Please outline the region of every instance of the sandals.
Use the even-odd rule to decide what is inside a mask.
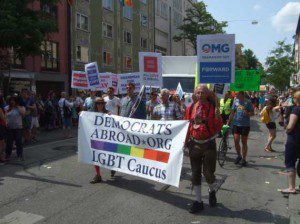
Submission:
[[[284,189],[281,189],[281,193],[284,194],[296,194],[297,193],[295,189],[293,190],[291,190],[288,188]]]
[[[263,149],[267,152],[272,152],[272,149],[271,149],[267,147]]]

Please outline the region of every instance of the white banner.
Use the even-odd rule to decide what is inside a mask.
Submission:
[[[143,74],[144,85],[149,86],[157,87],[161,87],[163,86],[162,75],[162,57],[161,53],[147,52],[139,52],[139,68],[140,72]]]
[[[85,163],[96,165],[109,169],[167,184],[178,187],[180,178],[183,156],[183,148],[188,126],[188,121],[156,121],[135,119],[84,111],[80,115],[78,131],[78,137],[79,161]]]
[[[99,88],[100,84],[99,77],[99,73],[98,69],[97,62],[91,62],[93,63],[86,64],[85,67],[85,71],[87,75],[88,81],[88,82],[90,89],[97,88]]]
[[[118,74],[118,90],[119,94],[127,94],[126,87],[128,83],[132,83],[135,84],[135,93],[139,93],[141,88],[143,84],[143,78],[141,73],[138,72],[134,73],[130,73]]]
[[[233,83],[235,76],[235,34],[212,34],[210,35],[197,35],[197,44],[198,68],[198,79],[199,83],[217,83],[215,84]]]

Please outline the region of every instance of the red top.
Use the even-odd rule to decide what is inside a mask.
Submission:
[[[6,126],[6,121],[5,120],[0,118],[0,125],[2,126]],[[4,109],[3,111],[0,107],[0,111],[1,109],[4,114],[5,114]]]
[[[186,117],[190,118],[191,125],[189,126],[188,135],[198,140],[206,140],[212,137],[221,131],[223,124],[221,116],[215,116],[215,107],[210,103],[209,102],[202,104],[199,102],[197,102],[193,109],[193,110],[190,117],[186,113]]]

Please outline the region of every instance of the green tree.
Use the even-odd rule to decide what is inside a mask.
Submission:
[[[257,58],[254,53],[251,49],[245,49],[243,53],[244,57],[247,62],[247,69],[259,69],[261,66],[261,64]]]
[[[209,34],[224,33],[226,32],[222,29],[228,26],[226,22],[217,22],[213,17],[206,9],[206,5],[201,1],[202,2],[192,3],[192,7],[186,10],[186,18],[184,18],[183,22],[184,23],[176,28],[182,31],[179,35],[172,37],[176,41],[180,41],[185,39],[190,41],[194,48],[196,53],[197,47],[197,35]]]
[[[297,71],[296,70],[293,58],[293,49],[292,45],[288,44],[287,45],[285,41],[278,41],[275,49],[271,51],[270,56],[268,56],[266,60],[267,70],[266,69],[267,75],[267,81],[281,91],[286,89],[289,85],[291,75],[295,73]]]
[[[34,10],[29,7],[36,0],[0,0],[0,49],[10,48],[14,48],[14,53],[17,57],[21,58],[30,55],[37,55],[42,53],[40,47],[47,34],[57,31],[57,26],[56,22],[51,15],[47,12],[43,10]],[[60,0],[40,0],[41,5],[46,6],[52,6]]]

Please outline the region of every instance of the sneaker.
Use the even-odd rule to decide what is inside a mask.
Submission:
[[[22,156],[18,156],[17,159],[17,161],[22,162],[24,161],[24,157]]]
[[[115,176],[116,172],[117,171],[111,170],[111,178],[113,178]]]
[[[247,163],[245,159],[240,160],[242,161],[241,164],[244,168],[245,167],[247,166]]]
[[[240,156],[238,156],[235,161],[234,163],[237,165],[242,159],[242,157]]]
[[[210,207],[215,207],[217,203],[216,193],[214,189],[213,191],[209,191],[209,203]]]
[[[193,214],[197,213],[205,209],[204,208],[203,202],[194,201],[192,205],[189,209],[189,212]]]
[[[100,183],[102,181],[102,177],[97,175],[93,178],[93,180],[89,182],[92,184]]]

